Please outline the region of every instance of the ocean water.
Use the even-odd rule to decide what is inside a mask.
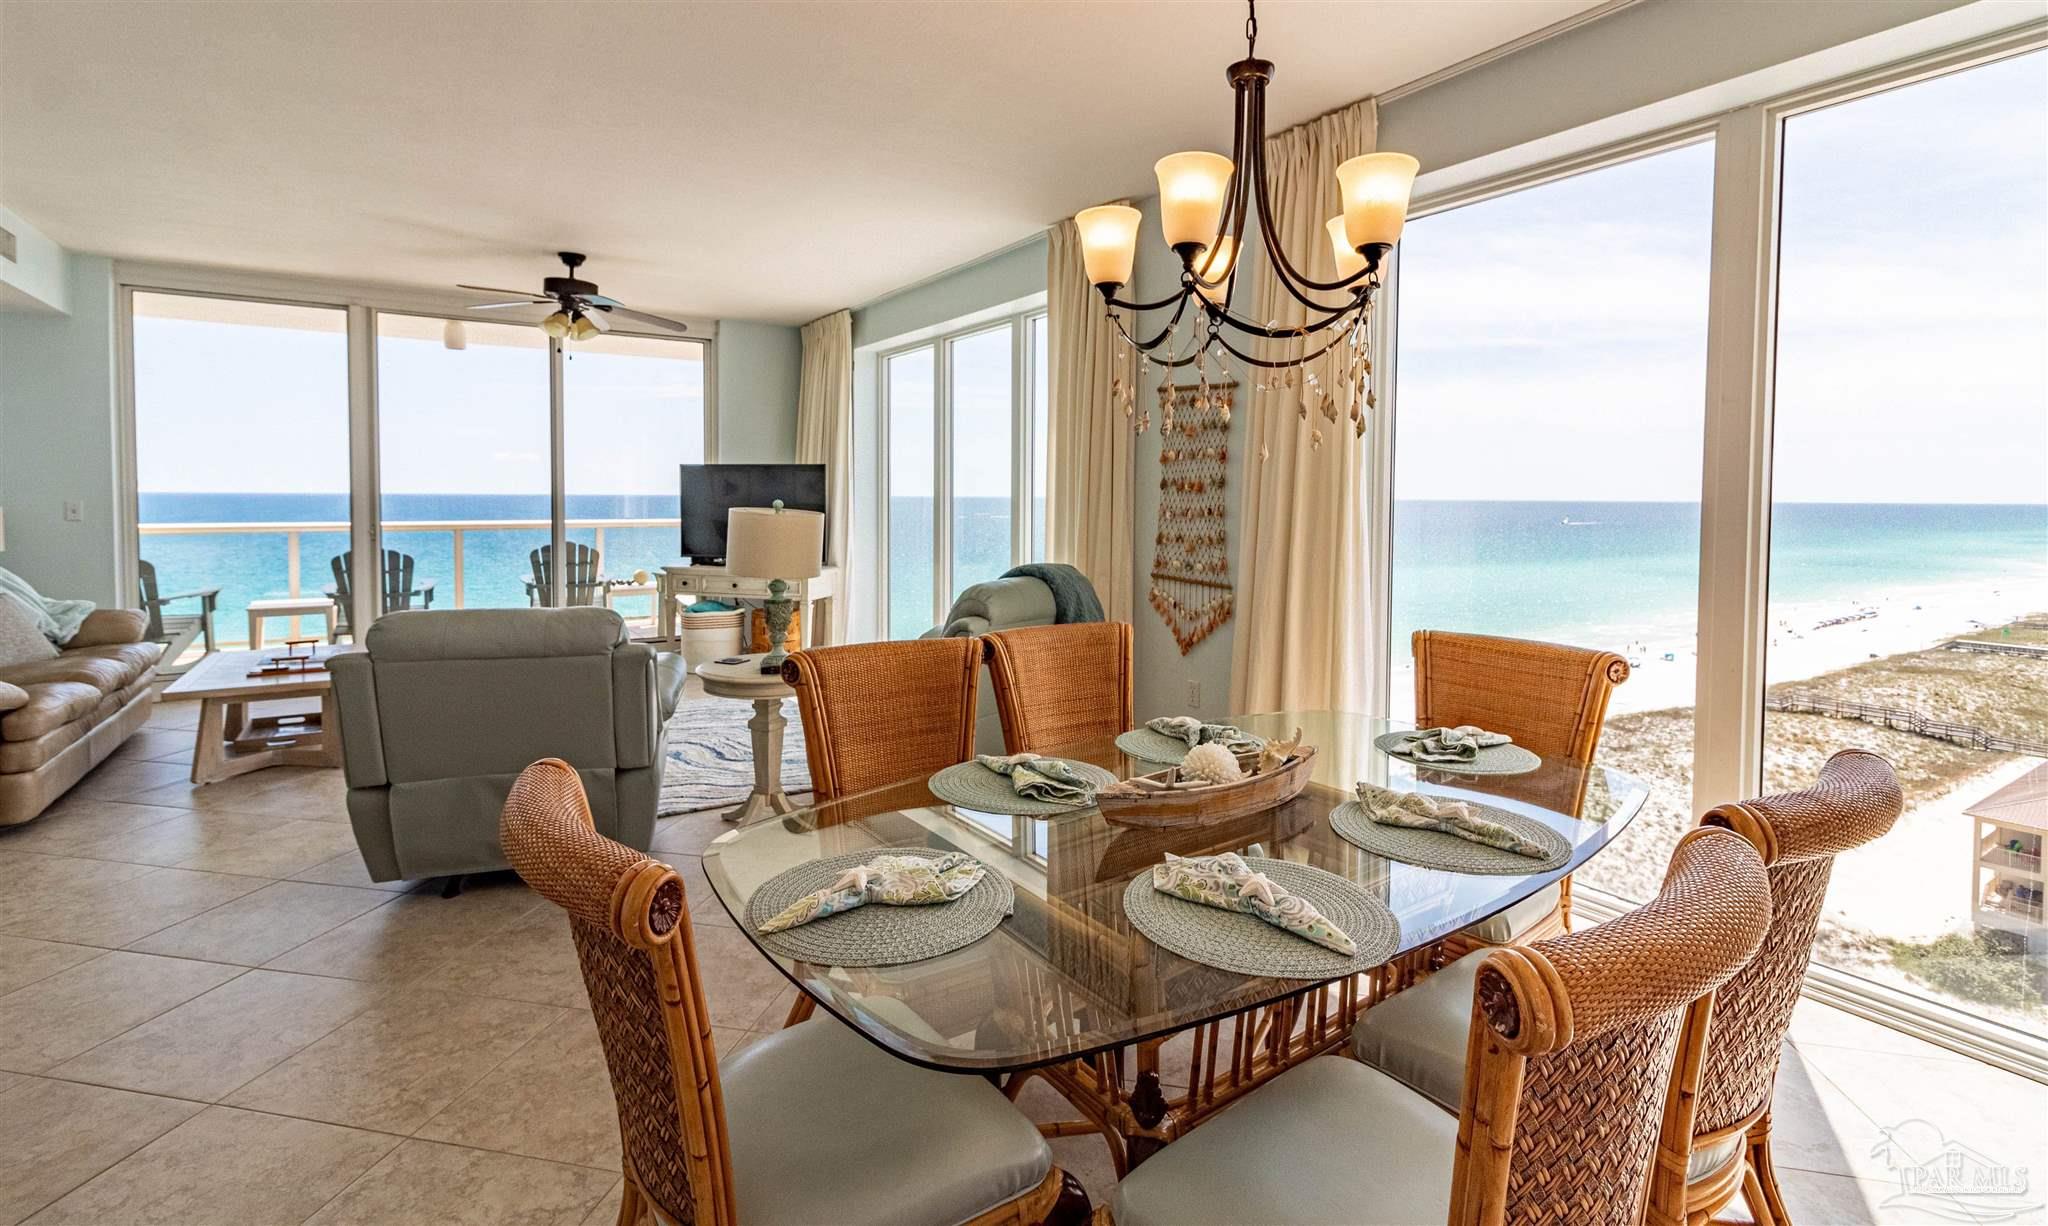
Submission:
[[[1699,516],[1697,503],[1401,501],[1395,507],[1392,606],[1396,644],[1413,628],[1439,626],[1607,646],[1690,638],[1696,617]],[[1771,602],[1856,604],[1888,591],[1965,584],[2034,595],[2048,607],[2048,506],[1912,504],[1784,504],[1773,510]],[[247,600],[289,592],[285,537],[280,533],[142,537],[144,556],[156,564],[164,590],[221,587],[221,623],[228,638],[240,639]],[[142,494],[142,522],[341,522],[347,519],[347,495]],[[931,626],[931,499],[891,499],[890,634],[911,638]],[[465,607],[523,606],[529,551],[546,541],[541,527],[465,532]],[[998,575],[1010,565],[1010,499],[955,498],[955,588]],[[545,495],[390,495],[383,501],[386,520],[545,520]],[[668,527],[605,530],[604,570],[616,577],[677,560],[678,530]],[[448,532],[391,532],[386,544],[416,555],[420,576],[438,579],[435,607],[453,606],[453,538]],[[570,519],[673,518],[675,498],[575,494],[567,500]],[[301,592],[314,592],[330,582],[329,560],[347,547],[344,532],[301,535]],[[619,602],[628,617],[651,613],[642,597]],[[579,527],[571,538],[594,544],[594,530]],[[308,618],[307,634],[325,628]]]

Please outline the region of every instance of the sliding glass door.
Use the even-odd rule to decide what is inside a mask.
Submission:
[[[550,542],[550,442],[547,338],[536,328],[511,324],[465,323],[466,347],[450,348],[444,319],[381,312],[376,317],[381,536],[383,548],[412,561],[415,581],[409,594],[387,598],[387,607],[527,607],[534,599],[532,552]]]
[[[138,551],[161,596],[218,589],[217,632],[224,646],[245,643],[251,601],[297,597],[318,598],[327,579],[325,557],[346,547],[350,515],[349,398],[346,315],[341,309],[139,291],[132,296],[133,373]],[[265,626],[273,640],[290,635],[324,636],[327,618],[311,614]],[[165,608],[167,616],[197,615],[201,604],[195,596]]]
[[[883,530],[887,577],[880,617],[889,638],[914,638],[940,622],[960,589],[998,577],[1018,562],[1043,557],[1046,438],[1045,317],[1041,309],[989,323],[976,324],[882,354],[877,364],[883,437],[878,476],[886,498]]]
[[[2048,829],[2048,457],[2048,53],[2033,53],[1797,115],[1784,123],[1763,758],[1766,790],[1806,786],[1827,754],[1850,747],[1876,751],[1898,768],[1907,812],[1884,839],[1836,862],[1816,958],[1825,964],[1956,1004],[1974,1013],[2048,1036],[2048,922],[2044,922],[2043,838]]]
[[[1401,245],[1389,678],[1389,712],[1400,719],[1414,714],[1413,631],[1435,629],[1536,639],[1617,652],[1628,658],[1632,674],[1613,696],[1600,758],[1652,782],[1652,804],[1619,845],[1580,874],[1631,899],[1653,895],[1671,847],[1690,821],[1707,301],[1714,147],[1703,141],[1428,215],[1409,223]],[[1591,242],[1598,259],[1558,258]]]

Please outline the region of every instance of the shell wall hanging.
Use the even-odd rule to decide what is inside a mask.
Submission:
[[[1183,387],[1164,383],[1159,389],[1160,431],[1160,500],[1149,599],[1172,633],[1184,656],[1232,616],[1233,599],[1225,523],[1225,491],[1230,431],[1236,383],[1204,381]]]

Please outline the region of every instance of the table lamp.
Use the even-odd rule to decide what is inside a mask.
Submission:
[[[736,576],[769,580],[769,598],[764,608],[770,649],[760,665],[763,673],[777,673],[787,656],[783,648],[795,602],[787,598],[788,581],[816,578],[821,574],[824,519],[822,512],[786,509],[780,499],[768,508],[734,508],[729,511],[727,530],[727,569]]]

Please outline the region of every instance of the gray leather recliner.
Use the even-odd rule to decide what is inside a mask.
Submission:
[[[652,839],[662,776],[666,726],[687,678],[681,658],[629,640],[622,617],[607,608],[403,611],[384,616],[367,630],[361,652],[340,654],[330,661],[340,723],[349,815],[369,875],[378,881],[460,875],[508,868],[497,834],[500,811],[517,773],[539,758],[559,757],[578,769],[599,833],[644,851]]]
[[[1036,578],[1018,576],[997,579],[971,585],[957,595],[945,624],[927,631],[921,638],[968,637],[995,631],[1057,624],[1055,599],[1049,586]],[[985,666],[980,671],[976,726],[976,751],[996,755],[1005,752],[1001,724],[989,672]]]

